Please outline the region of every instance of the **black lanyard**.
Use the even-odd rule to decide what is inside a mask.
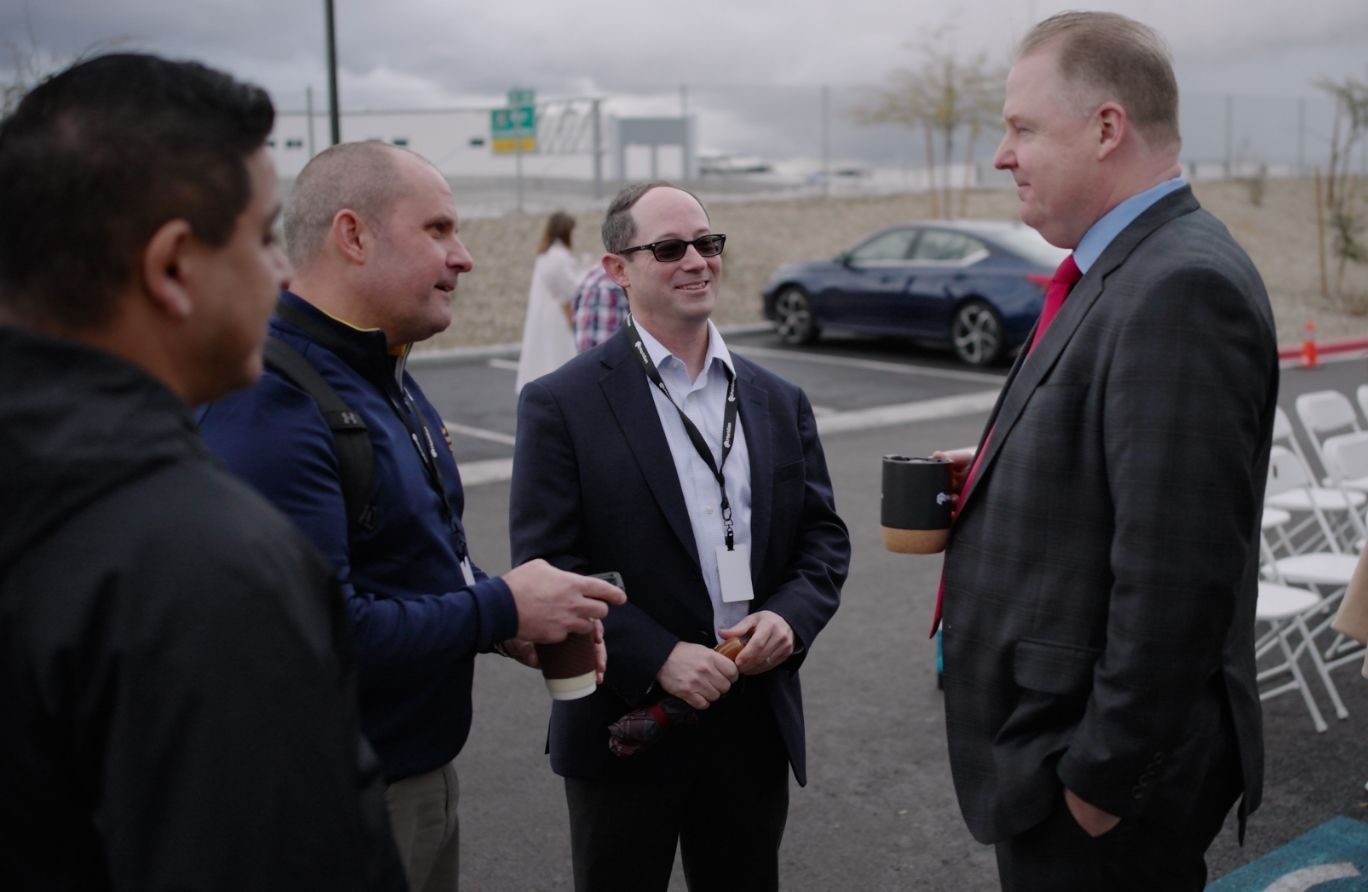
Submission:
[[[387,388],[383,388],[388,401],[408,432],[410,441],[418,454],[430,487],[439,498],[442,514],[449,528],[457,537],[458,556],[463,562],[467,556],[467,543],[451,505],[439,465],[439,455],[432,435],[418,408],[411,398],[397,374],[395,384],[402,401],[402,405]]]
[[[724,412],[720,460],[715,463],[709,446],[701,433],[693,422],[673,400],[667,386],[649,356],[630,314],[624,322],[636,353],[650,382],[665,395],[671,406],[675,408],[691,442],[718,482],[721,494],[720,508],[725,532],[725,541],[728,552],[734,550],[734,526],[731,508],[727,495],[722,467],[731,450],[738,417],[737,382],[734,373],[723,364],[728,381],[728,389]]]

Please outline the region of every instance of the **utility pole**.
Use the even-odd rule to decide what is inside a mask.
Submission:
[[[334,20],[334,0],[325,0],[326,40],[329,90],[331,146],[340,143],[340,112],[337,79],[336,46]]]

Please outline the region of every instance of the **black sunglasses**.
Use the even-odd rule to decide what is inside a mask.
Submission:
[[[710,257],[722,254],[726,238],[726,234],[708,234],[689,241],[678,239],[667,239],[648,244],[628,248],[616,253],[623,255],[645,250],[649,250],[657,262],[674,262],[682,259],[692,245],[701,257]]]

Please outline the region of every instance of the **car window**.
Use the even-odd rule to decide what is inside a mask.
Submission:
[[[914,229],[901,229],[879,234],[854,249],[849,256],[853,262],[862,262],[904,260],[909,256],[911,245],[919,232]]]
[[[1070,251],[1051,245],[1033,229],[1023,226],[1018,226],[997,234],[997,239],[1005,247],[1024,258],[1042,266],[1054,268]]]
[[[986,250],[981,242],[963,233],[945,230],[929,229],[924,231],[911,258],[918,261],[952,262],[959,261]]]

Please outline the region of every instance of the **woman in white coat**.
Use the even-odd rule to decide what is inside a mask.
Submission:
[[[583,271],[571,252],[572,234],[575,224],[574,218],[558,210],[548,219],[533,269],[515,388],[520,392],[524,384],[552,371],[575,355],[571,304]]]

